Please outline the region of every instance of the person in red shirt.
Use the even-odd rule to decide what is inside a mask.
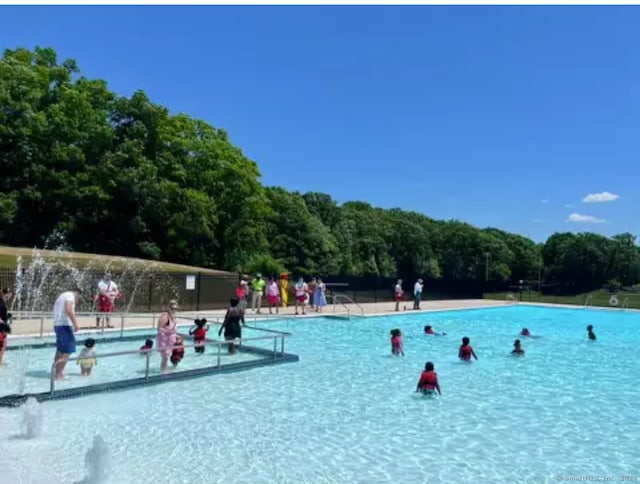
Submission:
[[[8,342],[8,336],[11,332],[11,326],[7,323],[3,321],[0,321],[0,366],[4,366],[3,359],[4,355]]]
[[[470,345],[470,339],[467,337],[462,337],[462,344],[459,349],[459,358],[464,361],[470,362],[472,355],[477,361],[478,359],[473,349]]]
[[[194,337],[195,352],[199,354],[203,354],[205,350],[205,346],[204,344],[209,327],[206,319],[197,319],[194,321],[195,327],[189,330],[189,334]]]
[[[441,333],[434,332],[432,326],[428,325],[427,324],[424,328],[424,333],[430,335],[445,335],[447,334],[443,332]]]
[[[180,335],[177,335],[175,343],[171,355],[170,360],[174,368],[176,368],[178,364],[183,358],[185,353],[184,342],[184,337]]]
[[[152,339],[146,339],[144,345],[140,347],[139,351],[141,355],[144,355],[152,350],[154,344]]]
[[[402,337],[401,331],[398,329],[392,329],[391,332],[391,352],[393,356],[404,356]]]
[[[439,395],[441,395],[441,391],[438,380],[437,374],[435,371],[433,362],[427,362],[418,382],[416,392],[421,393],[426,396],[435,396],[436,390]]]

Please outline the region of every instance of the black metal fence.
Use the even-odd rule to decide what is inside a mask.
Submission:
[[[218,274],[196,273],[192,274],[159,272],[122,272],[112,271],[113,278],[124,296],[116,302],[116,311],[149,312],[161,310],[170,299],[177,299],[182,310],[210,310],[226,308],[239,283],[240,274],[222,272]],[[92,298],[97,292],[97,284],[103,275],[102,271],[79,271],[66,267],[56,267],[54,271],[43,268],[34,267],[18,275],[15,269],[0,269],[0,287],[14,288],[14,310],[37,311],[50,311],[56,298],[62,291],[78,286],[84,291],[78,310],[90,311],[95,303]],[[327,294],[344,293],[358,303],[385,302],[392,301],[397,278],[338,276],[324,276],[323,280],[327,285]],[[458,281],[452,284],[446,281],[425,279],[423,299],[447,299],[482,298],[483,286],[475,281]],[[291,275],[289,281],[289,304],[294,302],[294,286],[298,276]],[[412,298],[414,281],[403,281],[403,288],[408,299]]]

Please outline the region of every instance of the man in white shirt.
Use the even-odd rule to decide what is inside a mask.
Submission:
[[[117,284],[112,279],[110,273],[106,273],[103,278],[98,284],[98,293],[97,298],[100,314],[96,319],[96,328],[100,327],[101,320],[105,322],[108,328],[114,327],[110,323],[110,317],[107,315],[113,312],[115,305],[115,301],[120,295]]]
[[[75,314],[75,306],[81,293],[80,289],[76,288],[75,290],[62,293],[56,300],[54,306],[54,328],[56,336],[56,352],[54,360],[55,366],[55,377],[58,381],[63,379],[63,372],[70,354],[76,352],[76,345],[74,333],[80,329]]]
[[[423,290],[423,281],[422,279],[418,279],[414,286],[414,310],[419,310],[420,308],[421,299]]]

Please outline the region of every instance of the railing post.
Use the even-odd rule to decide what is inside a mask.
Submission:
[[[156,324],[156,315],[154,312],[152,315],[152,325],[151,327],[152,329],[155,328]]]
[[[124,322],[125,320],[124,315],[121,315],[121,323],[120,334],[120,338],[122,339],[124,335]]]
[[[44,319],[45,318],[41,316],[40,319],[40,336],[42,339],[43,335]]]
[[[145,379],[147,380],[149,379],[150,363],[150,357],[151,351],[146,351],[146,362],[145,375]]]
[[[54,394],[55,386],[55,377],[57,370],[57,366],[58,362],[59,361],[55,360],[52,366],[51,372],[50,383],[50,393],[53,397]]]
[[[281,357],[285,356],[284,355],[285,337],[283,334],[281,337]]]
[[[273,359],[275,360],[277,356],[277,337],[274,337],[274,342],[273,355]]]
[[[218,369],[220,367],[221,357],[221,343],[218,343],[217,346],[218,349],[217,354],[217,365]]]

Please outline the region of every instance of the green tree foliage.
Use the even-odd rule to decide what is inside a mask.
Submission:
[[[363,276],[442,279],[449,282],[464,281],[486,282],[496,285],[510,281],[539,279],[580,290],[631,285],[640,281],[640,252],[633,234],[622,234],[609,238],[594,234],[556,233],[543,244],[495,228],[479,229],[458,221],[434,221],[421,213],[381,209],[354,200],[340,205],[327,194],[290,192],[282,188],[261,186],[258,166],[231,143],[226,132],[183,114],[171,114],[165,107],[155,104],[141,91],[122,97],[110,91],[105,81],[84,78],[74,60],[59,61],[51,48],[6,50],[0,62],[0,243],[21,246],[42,245],[51,234],[59,231],[74,250],[150,258],[239,271],[271,274],[286,270],[305,275]]]

